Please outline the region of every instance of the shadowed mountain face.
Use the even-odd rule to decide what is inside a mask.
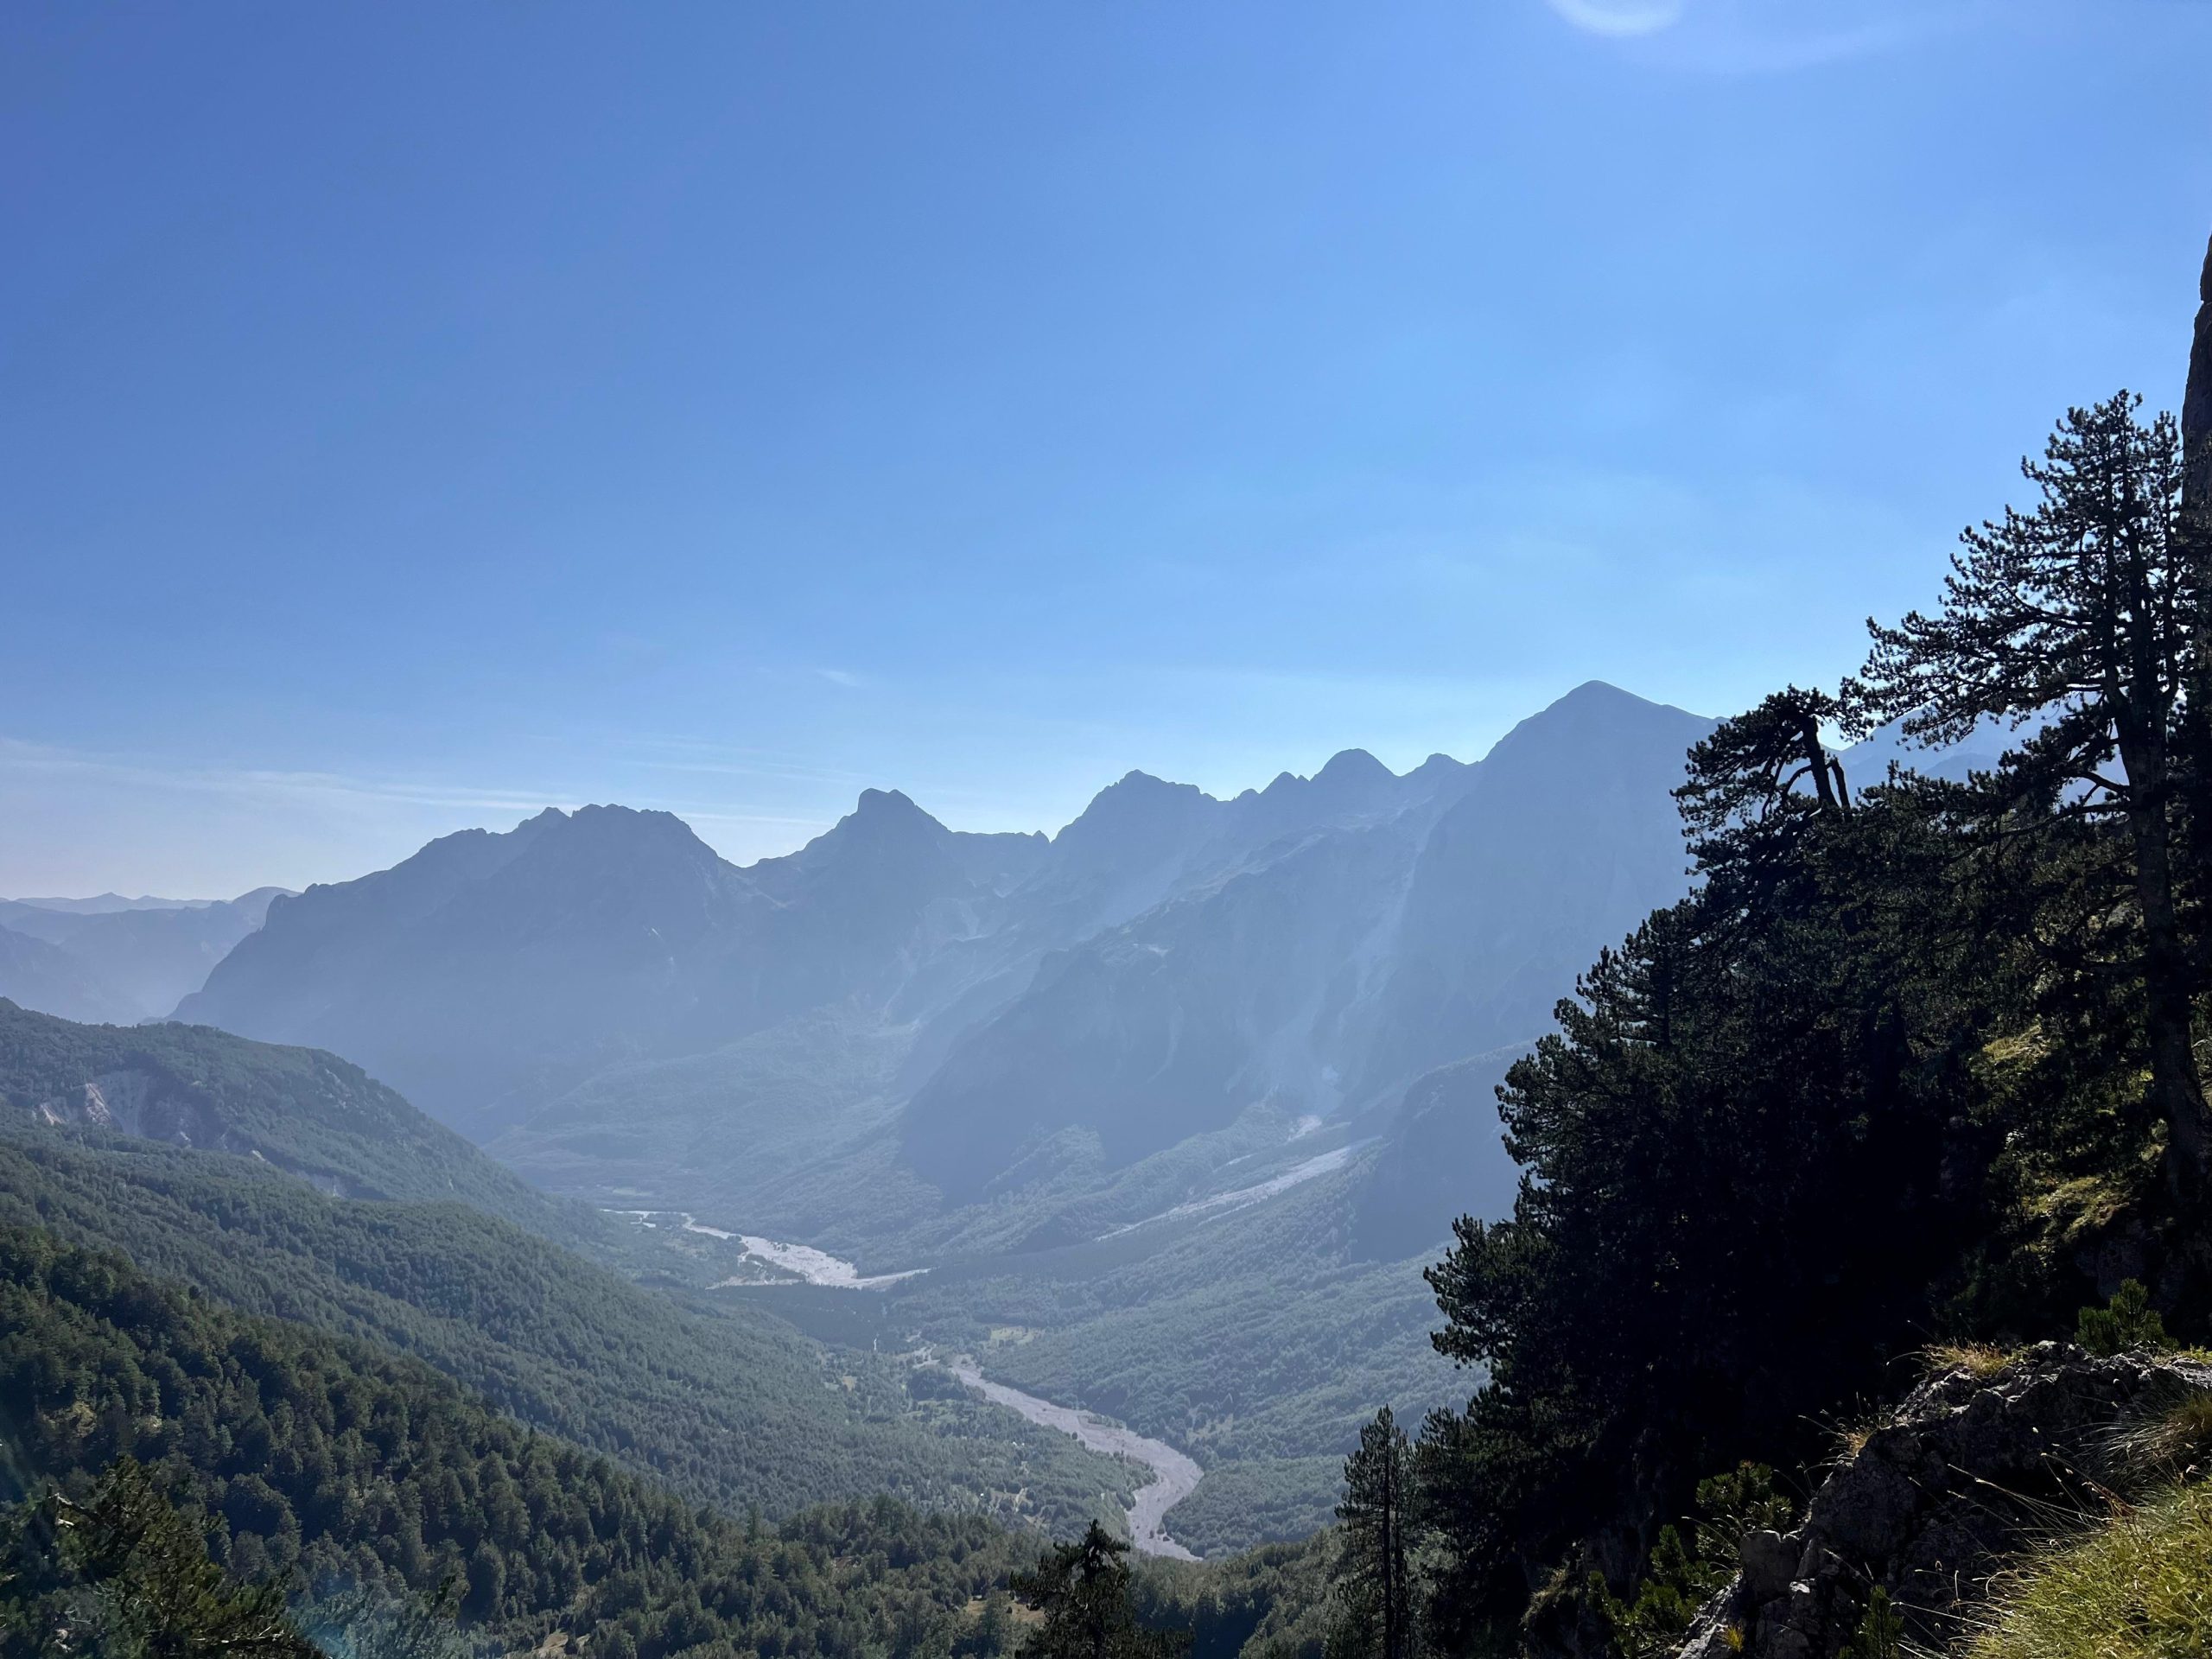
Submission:
[[[1266,830],[1218,850],[1202,877],[1163,904],[1049,958],[1029,991],[959,1045],[916,1094],[904,1125],[907,1155],[924,1177],[956,1196],[977,1197],[1030,1141],[1066,1127],[1094,1129],[1112,1164],[1224,1125],[1256,1102],[1326,1116],[1379,1103],[1430,1068],[1537,1033],[1592,956],[1686,888],[1685,858],[1669,792],[1709,721],[1592,683],[1515,728],[1478,767],[1446,773],[1446,791],[1338,761],[1294,792],[1283,781],[1229,805]],[[1278,791],[1300,804],[1326,798],[1323,811],[1263,816]]]
[[[1618,943],[1651,911],[1686,892],[1688,857],[1670,791],[1683,780],[1686,753],[1715,723],[1592,682],[1514,728],[1487,755],[1465,798],[1439,821],[1421,850],[1361,1077],[1370,1089],[1508,1042],[1528,1040],[1548,1027],[1553,1007],[1602,946]]]
[[[1247,1106],[1270,1099],[1295,1112],[1333,1110],[1341,1103],[1333,1067],[1402,895],[1411,849],[1407,836],[1367,827],[1314,833],[1270,849],[1125,923],[1046,958],[1027,989],[952,1051],[914,1097],[903,1125],[906,1156],[922,1176],[955,1198],[975,1198],[1034,1140],[1071,1127],[1096,1132],[1109,1166],[1125,1163],[1195,1134],[1227,1126]]]
[[[391,870],[277,901],[266,927],[229,957],[177,1015],[270,1040],[310,1043],[355,1056],[456,1124],[480,1132],[502,1097],[565,1087],[601,1067],[639,1056],[691,1052],[741,1037],[795,1014],[851,999],[878,1004],[906,982],[938,939],[972,930],[975,910],[1043,846],[1042,837],[961,836],[947,830],[900,795],[869,791],[851,816],[798,854],[741,870],[726,863],[673,816],[610,806],[547,811],[503,835],[472,830],[441,839]]]
[[[981,1196],[1070,1134],[1109,1171],[1266,1108],[1295,1121],[1392,1107],[1412,1078],[1468,1055],[1531,1038],[1594,953],[1686,885],[1670,791],[1707,721],[1592,683],[1522,724],[1476,766],[1439,756],[1402,777],[1357,750],[1227,801],[1133,772],[1054,837],[956,834],[899,793],[869,790],[841,823],[793,855],[734,868],[670,816],[605,806],[544,813],[507,833],[449,836],[387,872],[282,899],[177,1013],[264,1039],[317,1045],[352,1057],[454,1123],[480,1135],[545,1122],[578,1148],[636,1125],[578,1122],[572,1090],[613,1069],[690,1055],[796,1052],[796,1045],[730,1047],[823,1014],[906,1056],[881,1086],[899,1162],[954,1205]],[[716,1139],[710,1087],[683,1134],[706,1163],[743,1159],[742,1137]]]
[[[232,952],[177,1015],[262,1039],[329,1047],[364,1064],[441,1115],[467,1127],[467,1108],[534,1074],[555,1076],[658,1040],[694,1011],[700,964],[753,897],[740,876],[670,816],[601,807],[569,815],[550,810],[501,836],[471,830],[440,839],[389,871],[277,901],[263,931]]]

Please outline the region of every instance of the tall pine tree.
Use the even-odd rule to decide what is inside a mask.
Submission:
[[[1344,1604],[1344,1645],[1364,1659],[1408,1659],[1414,1650],[1410,1538],[1414,1505],[1412,1449],[1387,1405],[1362,1429],[1358,1446],[1344,1465],[1345,1495],[1336,1511],[1344,1530],[1337,1589]]]
[[[1131,1546],[1109,1534],[1095,1520],[1079,1541],[1052,1546],[1033,1571],[1012,1576],[1013,1593],[1043,1617],[1020,1650],[1025,1659],[1174,1659],[1188,1643],[1185,1635],[1145,1630],[1137,1621],[1131,1592],[1131,1573],[1125,1560]]]
[[[1851,725],[1859,731],[1896,718],[1909,737],[1936,745],[1959,741],[1988,721],[2034,729],[1983,782],[1990,818],[2063,833],[2075,823],[2113,826],[2124,838],[2135,937],[2133,972],[2141,987],[2152,1102],[2168,1126],[2169,1173],[2177,1189],[2196,1192],[2212,1174],[2212,1127],[2191,1047],[2191,999],[2196,976],[2184,938],[2183,793],[2190,744],[2184,723],[2202,595],[2180,522],[2181,443],[2172,416],[2139,421],[2139,398],[2124,392],[2094,406],[2069,410],[2024,474],[2041,493],[2036,506],[1964,531],[1939,608],[1888,626],[1869,621],[1873,645],[1861,679],[1846,689]]]

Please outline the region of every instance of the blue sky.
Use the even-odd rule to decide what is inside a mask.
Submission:
[[[1518,718],[1588,677],[1710,713],[1855,665],[1865,619],[1929,597],[1957,528],[2018,493],[2014,466],[2063,407],[2127,385],[2174,404],[2212,203],[2212,4],[2202,0],[1471,0],[766,3],[7,7],[0,28],[0,892],[224,892],[359,874],[446,830],[594,799],[672,808],[740,861],[798,844],[871,785],[901,787],[956,828],[1053,828],[1133,766],[1230,791],[1360,745],[1401,769],[1437,749],[1471,757]]]

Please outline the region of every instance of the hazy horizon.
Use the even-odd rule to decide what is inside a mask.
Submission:
[[[901,795],[950,830],[979,833],[1041,834],[1052,838],[1078,815],[1094,796],[1120,780],[1103,778],[1073,812],[1046,824],[977,824],[953,821],[895,782],[855,782],[853,794],[837,813],[818,823],[793,825],[791,839],[747,856],[738,856],[716,843],[709,819],[706,827],[680,810],[616,799],[557,801],[486,807],[483,816],[432,834],[426,841],[475,830],[503,834],[550,809],[571,814],[594,806],[625,807],[641,811],[668,811],[683,822],[728,862],[741,867],[796,852],[855,810],[860,795],[872,789]],[[114,897],[139,901],[195,904],[224,902],[252,889],[219,893],[169,892],[129,882],[71,892],[22,890],[0,893],[0,900],[82,899]],[[1281,767],[1263,778],[1232,786],[1212,786],[1196,779],[1164,776],[1142,766],[1132,769],[1176,785],[1192,785],[1217,800],[1230,800],[1244,793],[1262,791],[1285,775],[1309,778],[1333,757],[1333,753],[1304,767]],[[276,887],[296,893],[317,884],[341,883],[387,868],[421,849],[419,845],[409,847],[384,863],[290,881],[275,880],[254,883],[253,887]],[[1396,765],[1387,756],[1375,755],[1392,773],[1402,776],[1444,751],[1435,751]],[[1508,730],[1577,690],[1607,682],[1586,682],[1509,722]],[[1465,765],[1478,762],[1494,747],[1494,739],[1467,753],[1446,755]],[[1636,696],[1630,688],[1611,688]],[[1356,744],[1351,750],[1374,753]]]
[[[0,276],[0,524],[15,626],[0,672],[0,893],[213,895],[383,868],[440,833],[593,799],[676,811],[737,863],[799,845],[868,786],[897,787],[958,829],[1052,829],[1132,767],[1230,794],[1357,746],[1401,771],[1435,750],[1473,759],[1516,721],[1590,677],[1714,715],[1856,665],[1868,612],[1893,614],[1931,593],[1957,530],[2019,496],[2016,465],[2063,409],[2129,384],[2172,405],[2202,241],[2212,134],[2196,117],[2212,7],[1856,1],[1818,20],[1761,0],[1508,0],[1360,15],[1236,5],[1174,19],[1070,9],[715,10],[633,16],[411,10],[10,12],[0,209],[19,255]]]

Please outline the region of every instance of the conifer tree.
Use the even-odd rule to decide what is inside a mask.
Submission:
[[[2196,671],[2194,635],[2202,598],[2180,524],[2181,444],[2171,415],[2142,423],[2138,397],[2124,392],[2094,406],[2069,410],[2038,461],[2022,463],[2041,498],[2034,507],[1964,531],[1938,610],[1910,613],[1892,627],[1869,621],[1873,644],[1861,679],[1846,689],[1849,726],[1857,732],[1898,718],[1907,736],[1932,745],[1959,741],[1986,720],[2033,730],[1981,784],[1991,822],[2049,833],[2110,823],[2124,836],[2137,944],[2132,970],[2141,986],[2152,1103],[2169,1127],[2169,1173],[2177,1188],[2196,1191],[2212,1173],[2212,1128],[2190,1040],[2194,971],[2184,938],[2182,794],[2187,772],[2186,690]]]
[[[1414,1461],[1409,1440],[1387,1405],[1361,1431],[1359,1444],[1344,1465],[1345,1494],[1336,1512],[1344,1531],[1337,1588],[1346,1614],[1344,1629],[1353,1651],[1377,1659],[1408,1659],[1414,1649],[1410,1548]]]
[[[19,1515],[5,1580],[0,1582],[0,1653],[23,1657],[96,1653],[103,1659],[320,1659],[288,1617],[282,1585],[241,1586],[210,1560],[199,1529],[176,1510],[141,1464],[126,1457],[118,1461],[93,1494],[79,1504],[54,1491]]]
[[[1052,1546],[1033,1571],[1011,1577],[1013,1593],[1044,1617],[1020,1649],[1025,1659],[1173,1659],[1188,1643],[1174,1633],[1147,1630],[1137,1623],[1132,1595],[1130,1570],[1124,1559],[1131,1548],[1093,1520],[1081,1541]]]
[[[1674,794],[1699,872],[1726,890],[1725,903],[1738,906],[1757,901],[1789,868],[1806,831],[1850,810],[1850,793],[1841,763],[1823,746],[1822,728],[1837,721],[1841,711],[1833,696],[1793,686],[1770,695],[1750,712],[1723,721],[1689,753],[1687,780]]]

